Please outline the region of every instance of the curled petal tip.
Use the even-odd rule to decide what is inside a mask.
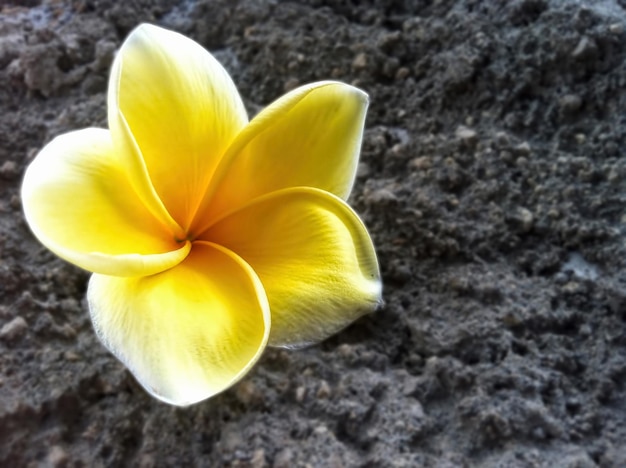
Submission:
[[[381,284],[378,263],[371,239],[359,218],[344,201],[322,190],[299,187],[278,191],[256,200],[246,207],[228,216],[207,231],[204,235],[238,253],[258,274],[267,293],[272,313],[271,346],[296,347],[323,340],[365,314],[372,312],[381,302]]]

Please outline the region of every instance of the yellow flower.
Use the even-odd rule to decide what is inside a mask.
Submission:
[[[86,294],[95,331],[107,348],[123,362],[150,394],[173,405],[189,405],[229,388],[255,364],[266,345],[294,347],[322,340],[381,303],[381,282],[374,248],[364,225],[345,202],[353,185],[368,97],[355,87],[335,82],[319,82],[291,91],[249,121],[236,88],[224,68],[201,46],[179,34],[149,25],[141,25],[127,38],[113,63],[108,92],[108,129],[89,128],[61,135],[44,147],[26,171],[21,194],[26,218],[37,239],[60,257],[93,273]]]

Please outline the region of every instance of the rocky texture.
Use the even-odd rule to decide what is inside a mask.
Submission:
[[[0,466],[137,466],[328,467],[499,466],[626,467],[626,275],[624,271],[626,178],[626,4],[619,0],[590,1],[544,0],[481,1],[311,0],[299,2],[200,0],[80,0],[26,0],[1,3],[0,18]],[[59,133],[82,127],[106,125],[105,98],[108,68],[115,50],[132,27],[147,20],[180,31],[211,49],[233,75],[251,114],[297,84],[330,78],[357,84],[372,96],[357,184],[351,201],[368,225],[377,247],[385,283],[386,307],[316,347],[298,351],[271,350],[239,385],[211,400],[184,410],[152,401],[94,337],[83,300],[88,275],[56,259],[34,240],[23,220],[19,196],[21,173],[40,147]]]

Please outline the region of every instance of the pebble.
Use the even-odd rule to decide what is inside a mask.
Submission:
[[[345,344],[340,345],[337,350],[340,356],[344,359],[352,358],[355,354],[354,347],[348,344],[343,343]]]
[[[75,362],[76,362],[80,360],[80,356],[76,353],[72,351],[66,351],[63,356],[66,361]]]
[[[410,69],[406,67],[400,67],[396,72],[396,79],[401,80],[403,80],[407,78],[410,74]]]
[[[419,170],[426,170],[431,168],[432,166],[432,162],[430,158],[426,156],[420,156],[422,157],[417,157],[411,160],[409,164],[413,168]]]
[[[7,179],[12,179],[16,177],[19,173],[17,164],[13,161],[5,161],[0,168],[0,176]]]
[[[303,402],[306,394],[306,389],[304,386],[300,386],[296,389],[295,394],[295,398],[296,402],[301,403]]]
[[[273,465],[274,468],[288,468],[293,466],[294,456],[293,452],[290,448],[285,448],[276,454]]]
[[[254,383],[250,380],[245,380],[239,384],[236,388],[236,394],[238,398],[243,404],[248,405],[254,403],[258,400],[260,396],[256,387]]]
[[[369,176],[372,172],[371,168],[368,164],[364,162],[360,162],[357,167],[357,177],[362,177],[364,178]]]
[[[262,468],[267,466],[267,463],[265,455],[265,451],[261,448],[255,450],[250,461],[250,466],[253,468]]]
[[[511,146],[511,141],[510,137],[506,132],[502,131],[496,133],[495,137],[495,141],[498,146],[503,148],[507,148]]]
[[[283,86],[283,88],[284,92],[288,92],[294,89],[300,85],[300,81],[296,78],[292,77],[287,79]]]
[[[19,316],[17,316],[12,320],[4,325],[0,330],[0,339],[7,341],[12,341],[20,337],[25,333],[28,328],[28,325],[25,319]]]
[[[19,195],[15,194],[13,194],[10,199],[9,203],[11,207],[11,208],[16,210],[21,208],[21,199]]]
[[[573,114],[581,108],[582,104],[582,100],[579,95],[567,94],[562,97],[559,101],[559,105],[561,110],[564,114]]]
[[[464,126],[459,126],[456,130],[455,134],[465,145],[470,146],[474,146],[477,142],[477,132],[474,130]]]
[[[352,63],[352,67],[356,70],[360,70],[365,68],[367,65],[367,57],[365,53],[361,52],[355,57]]]
[[[530,155],[531,151],[530,143],[526,142],[522,142],[514,148],[515,152],[518,156],[526,156]]]
[[[515,214],[515,218],[519,225],[522,232],[529,232],[532,228],[534,220],[534,217],[531,211],[526,208],[522,207],[518,207]]]
[[[365,195],[366,201],[368,204],[377,205],[385,205],[399,201],[395,194],[391,191],[383,188],[384,189],[379,189]]]
[[[576,281],[569,281],[561,287],[561,291],[565,294],[571,295],[578,294],[583,294],[584,292],[584,288],[582,284]]]
[[[61,447],[55,444],[50,450],[47,457],[47,466],[58,468],[66,466],[69,460],[69,456],[65,450]]]
[[[596,55],[597,47],[594,41],[586,36],[583,36],[580,40],[572,53],[572,57],[576,59],[588,59],[592,58]]]
[[[316,396],[318,399],[326,399],[330,397],[331,393],[331,389],[328,383],[324,380],[322,380],[318,389]]]

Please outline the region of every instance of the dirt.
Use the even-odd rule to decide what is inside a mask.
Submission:
[[[626,467],[626,152],[626,3],[622,0],[454,0],[311,0],[302,2],[201,0],[74,0],[3,0],[0,11],[0,467],[194,466],[217,467]],[[60,133],[89,126],[106,126],[105,91],[113,53],[129,31],[143,21],[181,31],[211,50],[233,75],[251,115],[297,84],[331,78],[355,84],[369,93],[371,101],[357,182],[351,201],[369,228],[377,248],[384,281],[385,307],[317,346],[295,351],[270,349],[243,382],[213,399],[188,408],[174,408],[150,398],[94,337],[84,298],[88,274],[54,257],[35,241],[23,219],[19,195],[22,173],[39,148]]]

